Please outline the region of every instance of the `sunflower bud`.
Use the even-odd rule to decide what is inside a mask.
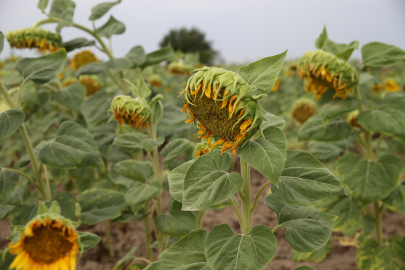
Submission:
[[[160,87],[162,86],[162,82],[161,77],[157,74],[153,74],[153,75],[149,77],[149,84],[154,87]]]
[[[295,122],[297,126],[299,126],[306,122],[310,117],[314,116],[317,112],[317,108],[316,104],[313,100],[306,98],[303,98],[296,100],[293,105],[293,108],[291,113],[291,117]]]
[[[17,49],[26,48],[37,48],[41,52],[54,52],[61,47],[61,39],[60,35],[52,33],[46,30],[39,28],[33,27],[10,31],[6,32],[6,37],[12,48],[19,48]]]
[[[353,127],[356,127],[362,130],[363,130],[363,127],[358,123],[357,119],[358,119],[359,112],[360,111],[356,110],[354,111],[353,111],[349,114],[347,118],[347,122]]]
[[[79,83],[85,87],[86,91],[86,96],[88,97],[92,95],[98,91],[99,89],[100,91],[100,84],[97,76],[96,75],[88,76],[84,75],[79,77]]]
[[[96,62],[97,63],[99,62],[98,58],[90,51],[92,50],[85,50],[74,55],[74,56],[71,60],[71,62],[70,67],[73,69],[77,71],[80,67],[90,63]]]
[[[193,74],[189,79],[186,86],[185,93],[183,112],[187,111],[190,118],[186,123],[191,123],[198,119],[199,136],[204,140],[207,139],[210,146],[213,135],[221,138],[212,146],[218,146],[222,145],[222,149],[221,153],[229,149],[235,151],[236,147],[245,141],[256,132],[263,119],[260,106],[257,101],[252,98],[253,88],[242,79],[238,74],[221,68],[213,67],[203,67],[205,68],[195,70]]]
[[[182,62],[173,62],[169,64],[168,69],[169,74],[176,75],[188,75],[191,73],[192,69],[193,68],[189,65],[187,65]]]
[[[149,105],[144,99],[138,98],[133,98],[130,96],[119,95],[114,98],[111,104],[110,112],[112,111],[116,120],[118,121],[120,126],[124,123],[126,123],[131,126],[132,125],[135,129],[140,126],[142,131],[145,127],[146,131],[148,128],[151,116],[151,110]]]
[[[28,270],[35,269],[41,270],[46,269],[63,269],[72,270],[76,269],[76,258],[79,251],[79,237],[71,221],[57,214],[47,213],[39,215],[29,222],[21,232],[19,239],[9,244],[10,252],[16,256],[9,268],[14,269]]]
[[[395,80],[391,79],[390,79],[386,80],[386,81],[384,85],[385,90],[388,92],[398,92],[400,88],[398,84]]]
[[[318,98],[329,89],[333,89],[335,92],[334,98],[337,97],[345,99],[352,88],[357,87],[358,81],[358,74],[355,68],[345,61],[328,52],[321,50],[314,51],[310,51],[306,53],[300,58],[299,67],[299,77],[308,79],[305,90],[309,92],[316,92],[316,97]]]

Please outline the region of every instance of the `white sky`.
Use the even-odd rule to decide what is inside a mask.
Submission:
[[[188,27],[194,26],[205,32],[208,39],[213,41],[214,48],[218,50],[227,62],[250,62],[268,56],[280,53],[289,48],[287,59],[297,58],[305,52],[314,49],[314,42],[326,24],[330,38],[336,42],[345,43],[357,40],[363,45],[369,42],[378,41],[394,45],[405,49],[405,0],[249,0],[205,0],[201,1],[189,0],[123,0],[122,3],[112,8],[110,12],[96,22],[97,28],[108,20],[110,14],[126,25],[126,33],[113,37],[113,49],[116,57],[124,56],[134,45],[142,45],[147,53],[159,48],[159,43],[162,38],[171,28]],[[0,31],[7,31],[31,26],[37,21],[46,18],[36,7],[38,0],[0,0]],[[105,1],[95,0],[76,0],[75,22],[91,27],[88,17],[92,6]],[[63,40],[67,41],[79,37],[90,37],[80,30],[72,28],[63,28],[62,33]],[[6,43],[2,58],[10,54],[10,47]],[[32,56],[28,49],[16,52],[21,55]],[[55,30],[56,24],[42,26],[47,29]],[[100,58],[105,59],[99,51],[93,50]],[[356,51],[353,56],[360,57],[360,52]]]

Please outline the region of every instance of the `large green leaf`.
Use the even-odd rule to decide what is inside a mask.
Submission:
[[[298,141],[316,141],[325,142],[338,141],[343,140],[349,137],[351,132],[351,126],[347,122],[337,118],[333,119],[325,125],[324,124],[321,115],[315,115],[308,119],[300,128],[298,132]]]
[[[65,42],[62,43],[62,47],[64,47],[67,53],[68,52],[73,51],[73,50],[84,47],[91,46],[95,45],[95,41],[91,41],[84,38],[78,38]]]
[[[357,252],[356,257],[356,263],[360,270],[384,270],[405,269],[405,237],[401,238],[400,236],[395,236],[390,239],[380,246],[373,238],[369,238],[362,242]]]
[[[364,158],[357,154],[351,152],[339,158],[337,165],[337,170],[343,182],[351,194],[362,204],[367,204],[387,197],[395,188],[403,169],[403,164],[401,159],[395,155],[391,154],[385,155],[381,157],[376,161]]]
[[[191,166],[197,159],[194,159],[189,161],[182,164],[176,168],[170,171],[168,175],[169,186],[171,195],[176,201],[181,202],[183,201],[183,197],[184,183],[186,176],[188,170]]]
[[[91,189],[82,193],[77,196],[77,201],[81,207],[81,212],[80,219],[83,225],[93,225],[102,221],[106,220],[110,220],[119,217],[121,213],[127,206],[125,202],[124,194],[116,191],[105,189]]]
[[[155,219],[155,223],[158,230],[164,233],[169,235],[178,237],[182,237],[187,234],[194,230],[198,229],[198,223],[196,217],[192,212],[176,210],[168,214],[162,214],[158,215]]]
[[[212,270],[258,270],[262,269],[272,260],[276,253],[277,245],[277,240],[269,227],[262,225],[260,225],[253,228],[249,234],[235,234],[227,224],[221,224],[213,227],[208,235],[205,248],[205,253],[208,263]]]
[[[80,112],[83,101],[84,102],[85,98],[86,90],[81,84],[76,83],[66,87],[65,89],[55,92],[54,95],[55,101],[66,107],[71,110],[78,112]]]
[[[176,106],[171,104],[170,104],[164,107],[164,113],[160,122],[159,123],[158,128],[158,132],[159,136],[169,136],[177,134],[185,130],[191,130],[189,129],[193,127],[190,125],[184,125],[184,114],[185,113],[181,112],[181,107]]]
[[[91,14],[89,18],[89,20],[93,20],[92,21],[99,19],[103,16],[114,6],[120,3],[122,1],[120,0],[119,1],[113,2],[109,2],[101,3],[95,6],[91,9]]]
[[[72,26],[73,24],[74,7],[69,7],[65,9],[64,9],[62,13],[61,15],[60,13],[60,20],[56,29],[57,32],[59,33],[63,27]]]
[[[126,160],[125,160],[115,163],[112,169],[121,175],[133,180],[144,183],[151,175],[153,171],[151,162],[149,161]]]
[[[261,138],[251,141],[247,141],[243,147],[238,147],[237,152],[239,156],[249,164],[249,165],[257,170],[277,186],[279,185],[279,179],[284,167],[284,164],[286,156],[287,141],[283,131],[278,128],[270,126],[262,132],[266,139]]]
[[[184,183],[184,189],[182,201],[183,205],[182,210],[191,211],[197,211],[217,204],[232,197],[243,185],[243,179],[237,172],[230,173],[226,172],[230,169],[231,163],[231,157],[227,154],[222,155],[218,150],[204,155],[197,159],[187,171]]]
[[[389,209],[393,211],[398,212],[405,214],[405,182],[400,182],[397,186],[391,193],[388,197],[384,199],[384,204],[388,205]]]
[[[88,64],[87,64],[80,67],[78,71],[74,74],[76,74],[76,76],[85,75],[90,75],[99,74],[104,72],[108,70],[107,69],[105,63],[99,63],[93,62]],[[100,92],[99,90],[98,92]]]
[[[373,42],[364,45],[361,50],[363,63],[365,67],[370,68],[379,68],[403,62],[405,62],[405,51],[398,47],[378,42]]]
[[[334,226],[334,223],[337,217],[329,214],[323,213],[309,206],[286,205],[279,202],[273,194],[268,194],[265,199],[265,205],[276,213],[278,217],[277,225],[287,228],[285,235],[287,241],[294,250],[301,252],[310,252],[321,249],[329,240]]]
[[[16,191],[20,188],[17,186],[19,177],[17,173],[11,171],[5,170],[0,170],[0,220],[4,219],[15,207],[14,205],[21,203],[21,200],[15,200],[14,198],[17,192]],[[24,189],[23,192],[26,190],[26,184]]]
[[[147,270],[187,270],[185,269],[194,270],[211,270],[207,263],[206,258],[204,254],[205,250],[205,245],[207,237],[207,232],[204,230],[196,230],[191,232],[178,241],[163,252],[159,256],[159,261],[153,263],[144,269]]]
[[[149,97],[152,93],[151,89],[148,87],[142,77],[138,79],[136,87],[135,86],[134,84],[130,83],[130,86],[132,91],[132,95],[137,98],[145,98]],[[157,96],[161,96],[163,95],[159,95]]]
[[[43,13],[48,5],[49,1],[49,0],[39,0],[37,7],[38,7]]]
[[[148,138],[148,136],[144,134],[140,133],[125,133],[117,136],[114,140],[114,144],[118,145],[126,151],[130,153],[137,153],[143,150],[142,142],[143,140]]]
[[[324,201],[317,203],[312,206],[319,210],[333,215],[338,216],[338,218],[335,223],[334,230],[338,231],[342,231],[349,228],[354,225],[359,221],[361,217],[362,209],[361,205],[351,196],[334,196]]]
[[[318,106],[318,114],[322,117],[324,121],[334,118],[338,116],[352,111],[358,109],[361,103],[360,100],[354,97],[347,97],[346,99],[336,98],[332,98],[336,91],[330,89],[322,95],[319,101]]]
[[[104,90],[100,90],[86,99],[82,106],[82,113],[85,119],[86,123],[88,127],[95,126],[99,124],[107,121],[109,117],[107,112],[110,108],[113,97]]]
[[[66,191],[59,192],[61,193],[56,194],[52,200],[52,201],[56,201],[60,207],[61,211],[61,215],[71,220],[74,220],[75,218],[76,207],[76,203],[74,198],[72,194]]]
[[[25,117],[25,115],[23,111],[19,109],[9,109],[0,113],[0,144],[3,144],[4,141],[15,133],[24,121]]]
[[[359,114],[357,120],[360,125],[364,128],[371,131],[386,134],[397,138],[405,142],[405,95],[398,93],[388,93],[385,97],[382,103],[376,109],[364,111]]]
[[[264,130],[269,127],[272,126],[279,128],[279,129],[284,130],[285,126],[285,120],[282,118],[274,115],[270,113],[266,112],[264,115],[265,120],[264,120],[260,126],[262,130]]]
[[[141,141],[142,146],[147,153],[149,153],[155,148],[156,148],[164,143],[165,139],[165,137],[161,136],[156,139],[146,138]]]
[[[81,167],[91,167],[104,168],[104,164],[97,147],[90,133],[76,122],[70,121],[65,121],[60,126],[57,133],[57,137],[53,140],[48,141],[39,154],[40,161],[50,166],[65,169],[71,169]]]
[[[341,195],[345,195],[346,193],[342,183],[340,181],[329,169],[318,161],[309,153],[305,151],[287,151],[287,158],[285,163],[285,167],[280,177],[279,188],[278,188],[273,184],[271,185],[272,191],[277,200],[285,204],[302,205],[306,205],[325,200],[332,196]]]
[[[309,142],[308,145],[308,151],[316,157],[319,161],[324,162],[330,162],[332,161],[341,155],[341,153],[346,151],[348,146],[348,144],[346,140],[342,141],[334,142]]]
[[[80,251],[83,252],[84,252],[89,250],[96,246],[101,240],[101,239],[102,238],[95,234],[87,232],[78,232],[80,240],[81,247],[84,249]]]
[[[170,44],[158,50],[153,52],[146,55],[146,61],[142,64],[141,68],[145,68],[148,66],[152,65],[157,64],[168,59],[173,53],[173,49],[171,45]]]
[[[69,0],[53,0],[51,5],[50,16],[54,17],[58,17],[60,18],[67,9],[73,9],[75,8],[75,4],[73,1]]]
[[[105,63],[105,67],[108,69],[112,70],[119,71],[126,69],[130,69],[135,65],[140,65],[145,62],[146,56],[144,50],[142,46],[135,46],[127,53],[125,57],[112,59]]]
[[[157,195],[162,190],[162,186],[160,182],[158,181],[152,181],[151,183],[147,185],[142,183],[136,182],[134,184],[127,192],[125,195],[125,200],[135,214],[137,214],[141,207],[147,203]]]
[[[38,206],[34,204],[20,204],[15,207],[10,213],[10,225],[13,226],[17,226],[19,225],[24,226],[37,215]]]
[[[65,63],[67,57],[65,49],[60,49],[53,53],[43,56],[36,58],[25,58],[21,59],[16,63],[15,68],[23,77],[25,80],[30,79],[38,84],[43,84],[48,82],[52,79],[56,77],[62,70]]]
[[[163,163],[163,165],[166,165],[178,157],[181,153],[194,146],[194,143],[186,139],[181,138],[179,139],[175,139],[165,146],[161,152],[164,158]]]
[[[299,252],[293,249],[292,248],[291,255],[291,259],[298,262],[305,261],[313,261],[320,262],[324,260],[328,253],[329,254],[332,250],[332,242],[330,241],[320,249],[312,252]]]
[[[317,39],[315,43],[315,47],[319,49],[321,49],[333,54],[342,59],[346,61],[349,59],[354,49],[358,49],[359,43],[358,41],[354,41],[347,45],[348,44],[339,44],[334,42],[328,38],[328,35],[326,30],[326,26],[325,26],[322,33],[321,34]]]
[[[112,15],[109,20],[104,25],[97,29],[97,33],[102,36],[109,38],[111,38],[112,35],[116,35],[123,34],[125,31],[125,25],[121,22],[117,21]]]
[[[241,67],[238,72],[241,77],[250,85],[256,88],[253,94],[257,96],[265,94],[269,92],[273,87],[276,82],[277,78],[282,67],[287,54],[287,50],[280,54],[268,57],[262,59],[245,66]]]

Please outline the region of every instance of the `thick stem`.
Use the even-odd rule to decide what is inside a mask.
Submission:
[[[374,203],[375,220],[374,221],[376,229],[376,234],[377,242],[381,245],[383,244],[382,225],[382,215],[383,207],[380,208],[379,206],[379,202],[374,202]]]
[[[47,192],[50,199],[52,196],[50,185],[50,181],[49,180],[47,166],[45,165],[43,165],[45,178],[47,190]]]
[[[22,138],[27,152],[29,156],[34,174],[37,182],[38,190],[40,191],[42,198],[44,201],[48,201],[51,199],[48,195],[46,191],[44,180],[43,181],[42,175],[39,168],[38,162],[34,153],[34,150],[24,123],[22,123],[20,129],[19,127],[20,133]],[[2,81],[0,79],[0,92],[2,93],[6,100],[10,108],[14,109],[18,107],[17,106],[8,92]]]
[[[241,173],[243,180],[243,185],[241,191],[242,195],[243,193],[243,198],[241,198],[242,204],[242,223],[241,230],[242,234],[246,234],[250,233],[252,225],[252,217],[250,209],[251,207],[251,194],[250,171],[250,167],[241,157],[240,159],[241,169]]]
[[[153,261],[153,255],[151,251],[151,229],[149,219],[149,217],[145,217],[147,218],[144,218],[144,224],[145,242],[145,251],[147,259]],[[149,204],[148,202],[145,206],[145,213],[148,213],[149,211]]]
[[[104,221],[105,236],[106,236],[108,252],[110,257],[112,258],[114,255],[114,251],[112,238],[111,229],[111,225],[110,220],[106,220],[107,221]]]

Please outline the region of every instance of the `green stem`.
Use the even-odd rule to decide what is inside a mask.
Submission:
[[[50,181],[49,180],[47,166],[45,165],[43,165],[45,178],[47,190],[49,198],[53,197],[52,196],[50,185]]]
[[[114,256],[114,251],[112,238],[111,229],[111,225],[110,220],[105,220],[104,223],[105,234],[107,242],[108,253],[111,258]]]
[[[251,208],[251,194],[250,171],[250,167],[241,157],[240,159],[241,169],[241,173],[243,180],[243,185],[241,191],[242,195],[243,193],[243,198],[241,198],[242,210],[242,219],[241,230],[242,234],[246,234],[250,233],[252,225],[252,214],[250,210]]]
[[[24,177],[33,185],[37,188],[39,188],[36,182],[30,177],[26,174],[18,170],[10,168],[7,168],[1,167],[0,170],[5,170],[12,171]]]
[[[256,196],[253,204],[252,205],[250,210],[253,215],[253,213],[258,203],[258,201],[260,197],[260,196],[267,186],[271,184],[271,181],[266,182],[262,187],[261,187]]]
[[[240,224],[242,228],[242,217],[240,212],[236,204],[232,198],[229,198],[229,200],[231,203],[237,215],[239,223],[240,223]]]
[[[206,213],[206,209],[201,210],[199,211],[197,221],[198,227],[200,230],[203,224]]]
[[[151,230],[150,226],[149,217],[145,217],[147,218],[144,218],[144,225],[145,241],[145,245],[146,257],[150,260],[152,261],[153,259],[153,255],[151,251]],[[148,213],[149,211],[149,204],[148,202],[145,206],[145,213]]]
[[[381,143],[384,136],[385,135],[381,133],[378,141],[377,144],[375,151],[375,157],[378,158],[378,155]]]
[[[272,232],[275,233],[278,229],[282,227],[283,226],[278,225],[272,229]]]
[[[19,129],[22,138],[27,152],[28,153],[37,183],[37,187],[41,194],[43,200],[48,202],[51,198],[48,195],[46,191],[45,184],[40,171],[37,159],[34,153],[34,150],[24,123],[22,123]],[[9,94],[1,79],[0,81],[0,91],[5,98],[10,108],[15,109],[18,107]]]
[[[378,244],[381,245],[383,244],[382,227],[382,213],[383,207],[380,208],[379,206],[379,202],[377,201],[378,202],[374,202],[374,205],[375,219],[374,221],[376,229],[376,235]]]

